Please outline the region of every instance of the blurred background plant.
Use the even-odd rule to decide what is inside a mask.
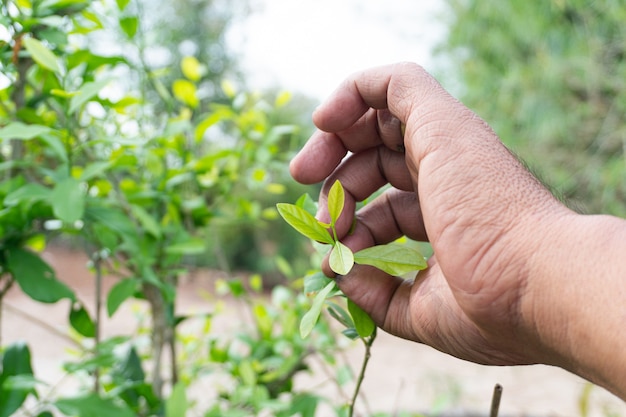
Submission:
[[[449,65],[443,78],[458,86],[460,99],[490,123],[506,143],[570,204],[581,211],[593,213],[604,212],[622,216],[626,215],[626,184],[623,180],[625,170],[626,115],[626,29],[623,24],[626,10],[621,2],[607,1],[586,2],[581,0],[532,2],[519,1],[497,2],[446,0],[448,9],[444,15],[449,34],[440,50]]]

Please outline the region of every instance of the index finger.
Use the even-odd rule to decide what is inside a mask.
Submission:
[[[309,183],[319,182],[331,173],[349,151],[357,151],[384,143],[385,139],[391,142],[389,129],[385,129],[384,125],[393,126],[392,117],[406,124],[415,104],[424,104],[434,89],[443,91],[437,82],[422,68],[415,64],[402,63],[366,70],[352,75],[313,113],[313,121],[320,130],[313,135],[304,147],[293,160],[290,166],[292,176],[300,182]],[[397,140],[402,140],[399,123],[395,124]],[[386,143],[392,149],[397,149],[399,144],[395,143]],[[378,117],[372,117],[371,109],[378,110]]]

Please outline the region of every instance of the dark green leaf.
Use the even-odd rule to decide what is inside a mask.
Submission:
[[[81,335],[88,338],[92,338],[95,337],[95,326],[89,314],[82,304],[76,302],[70,307],[69,322],[74,330]]]
[[[13,276],[24,293],[34,300],[45,303],[54,303],[64,298],[74,300],[75,296],[72,290],[62,282],[58,281],[52,268],[38,256],[32,252],[17,248],[12,248],[7,251],[7,266],[9,271]]]
[[[279,203],[277,205],[278,212],[288,224],[305,236],[313,240],[333,245],[334,241],[326,228],[321,225],[316,218],[304,209],[293,204]]]
[[[348,309],[349,311],[355,326],[355,328],[360,337],[365,338],[371,336],[374,331],[376,327],[374,322],[369,315],[353,302],[348,298]]]
[[[402,275],[412,271],[421,270],[427,268],[427,263],[424,257],[417,250],[405,245],[395,243],[391,243],[386,245],[379,245],[364,249],[354,254],[354,261],[359,264],[371,265],[391,275]]]
[[[22,376],[28,376],[32,377],[31,357],[29,349],[27,345],[23,343],[17,343],[8,347],[5,351],[2,358],[2,367],[0,375],[0,417],[10,417],[24,402],[29,394],[35,391],[30,387],[17,387],[12,385],[11,378]]]
[[[113,316],[113,315],[124,301],[133,296],[139,288],[139,281],[132,279],[122,279],[111,288],[107,297],[107,312],[109,317]]]

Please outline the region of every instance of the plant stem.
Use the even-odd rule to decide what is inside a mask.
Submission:
[[[94,344],[94,356],[98,356],[99,345],[101,340],[101,324],[102,316],[101,318],[102,302],[102,264],[101,266],[102,259],[99,252],[92,253],[92,259],[94,266],[96,275],[95,286],[95,296],[94,331],[95,335]],[[100,367],[97,365],[94,375],[94,393],[98,394],[100,390]]]
[[[494,388],[491,405],[490,412],[490,417],[498,417],[500,403],[503,389],[501,385],[500,384],[496,384]]]
[[[361,368],[358,375],[356,384],[352,398],[349,407],[349,411],[348,416],[353,417],[355,404],[360,391],[361,386],[365,376],[365,372],[369,361],[371,357],[371,347],[376,337],[376,331],[375,329],[371,336],[367,338],[361,338],[364,344],[365,351]]]

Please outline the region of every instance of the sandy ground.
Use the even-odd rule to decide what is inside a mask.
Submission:
[[[504,387],[500,416],[580,416],[578,400],[585,385],[584,381],[559,369],[543,366],[511,367],[485,367],[458,360],[424,346],[402,340],[381,332],[372,349],[372,356],[362,391],[369,407],[359,406],[362,416],[374,411],[387,411],[410,410],[414,411],[443,410],[454,415],[460,415],[461,410],[472,410],[487,415],[493,387],[497,382]],[[69,305],[63,302],[52,305],[34,303],[14,288],[6,300],[2,318],[2,344],[6,345],[19,340],[25,340],[31,348],[36,376],[60,392],[72,392],[76,383],[65,378],[61,366],[72,346],[65,324]],[[50,249],[44,254],[45,258],[55,269],[59,278],[70,284],[84,302],[91,306],[94,299],[93,279],[86,266],[87,260],[83,255],[63,249]],[[600,387],[592,390],[592,407],[587,417],[609,417],[626,416],[626,405]],[[210,289],[207,281],[195,280],[180,287],[178,304],[190,312],[208,311],[206,298],[201,295]],[[127,334],[135,331],[136,321],[132,316],[142,309],[141,305],[128,303],[115,315],[103,324],[103,335]],[[296,383],[302,387],[315,387],[318,393],[334,397],[338,391],[323,372],[317,372],[310,376],[301,376]],[[226,331],[234,322],[236,306],[227,303],[222,323],[216,325]],[[361,361],[362,347],[357,345],[345,352],[347,360],[355,365]],[[200,390],[212,389],[204,383]]]

